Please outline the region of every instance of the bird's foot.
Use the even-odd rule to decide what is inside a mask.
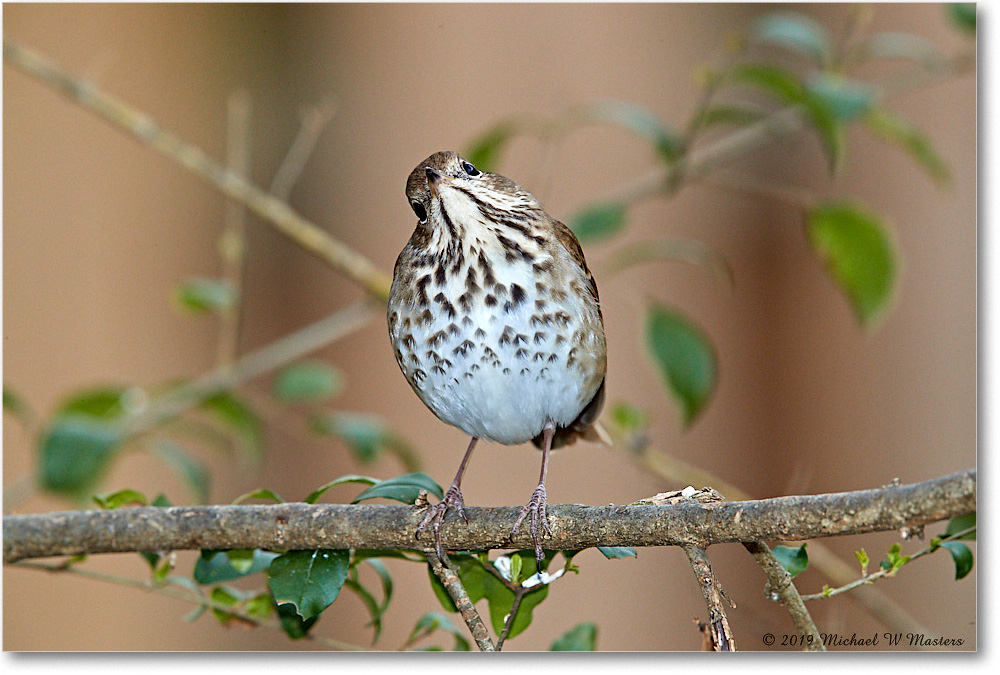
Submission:
[[[547,496],[544,483],[538,485],[528,503],[521,509],[520,513],[511,530],[511,538],[515,535],[521,523],[530,513],[531,517],[529,527],[534,544],[536,559],[540,564],[544,558],[541,546],[540,531],[551,538],[551,533],[546,512]]]
[[[415,532],[415,538],[419,538],[421,533],[428,525],[432,525],[435,547],[438,558],[442,563],[446,563],[447,559],[442,546],[440,530],[442,522],[450,509],[454,507],[467,524],[468,520],[464,509],[465,505],[459,485],[453,484],[446,492],[441,501],[429,507],[427,512]]]

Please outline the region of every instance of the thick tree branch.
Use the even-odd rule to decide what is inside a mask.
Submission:
[[[892,530],[934,522],[973,512],[976,507],[976,469],[972,469],[919,483],[852,492],[735,502],[613,506],[556,505],[548,508],[552,534],[544,544],[551,550],[576,550],[596,546],[706,546],[718,543],[797,540]],[[9,562],[27,558],[70,554],[195,549],[238,549],[397,548],[423,550],[424,545],[412,536],[423,512],[408,506],[285,503],[277,505],[204,506],[159,508],[145,507],[106,511],[84,511],[3,517],[4,561]],[[446,550],[532,547],[530,535],[520,533],[509,539],[509,529],[519,510],[515,507],[479,508],[467,507],[468,523],[449,518],[441,530]]]

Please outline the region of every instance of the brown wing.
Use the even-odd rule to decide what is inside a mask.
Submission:
[[[576,236],[569,227],[558,221],[554,221],[554,230],[556,237],[563,246],[570,254],[574,261],[579,265],[586,275],[589,283],[589,287],[593,295],[595,301],[599,302],[599,296],[596,282],[586,263],[585,257],[581,246]],[[600,311],[599,304],[597,309]]]
[[[594,396],[572,423],[565,427],[557,428],[553,441],[552,447],[556,448],[570,444],[582,437],[589,436],[590,428],[597,420],[603,406],[605,397],[605,383],[603,379]],[[598,287],[594,278],[587,265],[582,248],[577,238],[570,228],[558,221],[554,221],[554,232],[559,241],[585,273],[589,283],[589,288],[597,305],[599,317],[603,320],[600,310]],[[539,448],[543,448],[543,435],[541,433],[531,441]]]

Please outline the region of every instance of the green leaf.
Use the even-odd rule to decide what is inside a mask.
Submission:
[[[565,633],[552,643],[549,651],[595,651],[596,647],[597,625],[591,622],[585,622],[578,625]]]
[[[491,623],[495,631],[498,635],[503,629],[513,606],[515,593],[490,574],[486,579],[486,597],[489,604]],[[519,606],[518,611],[508,634],[508,639],[515,637],[528,628],[533,620],[533,609],[548,597],[549,585],[542,585],[524,595]],[[534,562],[533,552],[525,554],[531,558],[525,560],[525,566]],[[534,571],[524,573],[526,577],[532,576]]]
[[[419,618],[405,644],[404,649],[420,639],[438,630],[443,630],[451,634],[455,639],[454,651],[470,651],[470,646],[463,634],[451,621],[447,616],[438,612],[430,612]]]
[[[226,551],[203,550],[194,567],[193,577],[196,582],[203,585],[221,583],[267,570],[273,560],[279,556],[275,553],[258,549],[253,551],[248,565],[245,558],[241,562],[239,569],[234,565]]]
[[[600,546],[596,548],[608,559],[618,559],[632,557],[637,557],[637,550],[633,547],[604,547]]]
[[[634,434],[646,428],[647,424],[647,417],[645,412],[629,404],[622,402],[617,402],[612,406],[611,413],[611,419],[614,425],[622,432],[628,434]]]
[[[716,356],[708,337],[685,316],[675,310],[654,304],[649,310],[646,329],[647,344],[670,393],[681,405],[685,427],[689,427],[702,411],[715,389],[717,378]]]
[[[267,572],[268,585],[278,606],[288,603],[293,604],[297,612],[304,620],[316,617],[336,599],[347,577],[349,562],[349,550],[320,550],[313,551],[290,551],[273,560]]]
[[[894,292],[898,266],[895,252],[886,227],[878,218],[846,203],[824,203],[811,208],[806,215],[806,231],[810,245],[833,279],[848,299],[860,323],[864,326],[872,325],[888,305]]]
[[[187,454],[181,446],[167,439],[160,439],[152,446],[152,454],[163,461],[172,470],[178,474],[191,491],[197,503],[208,503],[210,494],[210,473],[206,466],[201,462]]]
[[[495,171],[499,163],[500,155],[516,132],[516,125],[509,121],[501,121],[472,142],[470,147],[464,155],[465,159],[482,171]]]
[[[254,562],[257,557],[257,550],[253,549],[232,549],[225,551],[225,555],[233,569],[245,576],[252,567]]]
[[[873,58],[886,59],[906,59],[914,61],[928,67],[938,66],[944,60],[932,41],[917,35],[907,33],[889,32],[883,32],[869,36],[858,46],[857,51],[858,58],[863,61]]]
[[[520,584],[524,579],[521,575],[523,568],[523,559],[519,554],[515,553],[509,556],[510,562],[510,581],[516,584]]]
[[[264,619],[269,617],[275,611],[275,607],[270,593],[265,591],[247,599],[244,604],[246,613],[252,616]]]
[[[854,553],[857,558],[861,567],[861,576],[868,576],[868,567],[870,560],[868,555],[864,548],[862,548]]]
[[[125,506],[141,505],[145,507],[148,503],[144,494],[132,489],[124,489],[115,492],[93,495],[92,499],[101,509],[115,509]]]
[[[627,208],[623,203],[603,203],[588,207],[571,217],[570,226],[581,243],[591,243],[606,239],[617,233],[624,227]]]
[[[826,31],[821,25],[811,18],[801,14],[789,12],[781,12],[765,16],[756,22],[750,33],[750,39],[754,42],[774,45],[787,48],[812,58],[821,68],[830,62],[832,51],[830,41]]]
[[[39,483],[44,489],[65,495],[78,497],[92,489],[103,476],[123,439],[121,431],[115,426],[86,415],[76,414],[60,414],[52,422],[42,435],[40,441]]]
[[[159,493],[150,503],[151,506],[158,507],[168,507],[173,506],[169,500],[163,493]]]
[[[805,90],[796,76],[789,70],[776,66],[757,63],[745,63],[736,66],[727,72],[727,77],[735,83],[752,87],[758,89],[781,102],[791,104],[798,104],[803,102],[806,98]]]
[[[949,20],[962,31],[973,36],[976,33],[977,13],[976,3],[947,3],[946,10]]]
[[[947,541],[940,544],[940,548],[946,548],[951,555],[955,564],[955,579],[959,580],[965,577],[971,572],[974,561],[973,554],[967,546],[957,541]]]
[[[239,599],[232,590],[221,586],[213,589],[210,594],[210,599],[219,604],[235,609],[239,601]],[[232,614],[218,608],[213,607],[212,611],[215,617],[223,624],[225,624],[234,618]]]
[[[353,564],[372,558],[392,558],[424,563],[426,562],[426,558],[415,551],[411,551],[396,549],[353,549]]]
[[[601,122],[614,124],[627,129],[651,142],[660,158],[668,162],[675,160],[680,156],[683,144],[678,134],[647,109],[630,103],[608,100],[587,105],[577,112],[586,122]]]
[[[280,402],[287,403],[311,402],[327,399],[338,393],[342,388],[342,376],[334,369],[328,365],[320,362],[307,361],[294,364],[282,370],[275,378],[272,389],[273,394]]]
[[[390,499],[410,504],[414,503],[420,491],[425,490],[441,499],[444,495],[442,488],[427,475],[419,472],[407,474],[375,483],[354,499],[351,503],[356,504],[364,500],[378,497]]]
[[[842,163],[846,145],[844,126],[824,100],[814,95],[804,87],[796,76],[786,69],[770,65],[750,63],[734,67],[729,73],[729,77],[737,83],[752,86],[786,104],[802,106],[819,138],[832,173],[837,173]]]
[[[246,458],[253,462],[259,462],[263,449],[263,433],[260,421],[255,412],[234,393],[230,391],[224,391],[206,399],[202,404],[202,408],[225,429],[236,442],[237,446]]]
[[[503,630],[506,617],[512,608],[515,595],[505,584],[492,574],[486,571],[484,565],[492,564],[488,561],[482,561],[474,555],[457,553],[449,557],[473,604],[485,597],[489,605],[491,623],[498,634]],[[512,638],[527,628],[531,622],[533,609],[547,597],[549,585],[538,585],[524,596],[508,637]],[[446,590],[428,565],[428,572],[433,589],[441,604],[447,611],[454,612],[458,611]],[[516,552],[522,559],[521,577],[530,578],[538,572],[533,550],[522,550]],[[556,552],[546,552],[544,568],[550,563]]]
[[[492,576],[483,568],[484,564],[476,557],[467,553],[456,553],[450,555],[450,560],[470,598],[471,602],[476,603],[485,596],[485,586],[487,577]],[[450,612],[459,612],[457,608],[447,591],[428,564],[427,569],[433,591],[444,609]]]
[[[233,505],[237,505],[249,499],[260,499],[273,501],[276,503],[284,503],[283,499],[273,491],[269,489],[260,489],[239,495],[232,503]]]
[[[304,620],[298,613],[292,604],[275,604],[275,610],[278,615],[281,626],[285,633],[293,640],[302,638],[307,636],[309,632],[319,617],[315,616]]]
[[[976,519],[976,513],[974,512],[953,519],[949,522],[946,528],[945,535],[950,536],[963,532],[971,528],[975,528],[977,524]],[[963,540],[976,540],[977,534],[974,529],[972,532],[957,538]]]
[[[910,561],[911,556],[905,555],[901,555],[901,547],[899,543],[894,543],[890,548],[886,555],[886,559],[880,562],[880,568],[889,572],[889,576],[894,576],[897,570]]]
[[[367,463],[374,461],[384,449],[396,453],[406,462],[406,456],[413,454],[407,443],[387,428],[385,422],[379,417],[372,414],[340,412],[332,413],[324,412],[311,417],[309,421],[311,428],[318,433],[337,437],[346,443],[360,461]]]
[[[26,427],[30,426],[34,418],[34,414],[30,407],[26,404],[22,398],[4,384],[3,387],[3,410],[11,413],[22,425]]]
[[[826,157],[829,172],[833,175],[838,175],[843,165],[843,160],[846,153],[846,136],[845,125],[824,102],[811,96],[803,103],[810,121],[819,138],[821,146]]]
[[[877,93],[873,88],[857,80],[838,74],[826,72],[817,74],[809,79],[807,86],[807,90],[812,97],[822,103],[839,120],[848,121],[853,120],[868,112],[876,104]]]
[[[697,129],[706,129],[721,126],[745,126],[759,121],[767,115],[767,110],[759,106],[747,104],[717,104],[708,107],[701,113],[695,123]]]
[[[771,550],[775,557],[791,576],[793,578],[807,569],[809,561],[805,542],[799,547],[776,546]]]
[[[117,385],[107,385],[88,389],[77,392],[62,402],[57,410],[57,414],[78,414],[110,421],[119,419],[125,414],[127,407],[133,406],[132,400],[138,396],[142,396],[136,388]]]
[[[344,586],[356,592],[368,610],[372,620],[366,625],[373,626],[372,644],[376,644],[382,629],[382,617],[390,602],[393,586],[391,576],[383,563],[375,558],[365,561],[376,570],[382,585],[383,600],[381,604],[370,591],[361,583],[355,566],[351,567]]]
[[[225,310],[233,307],[237,299],[235,290],[230,283],[224,280],[196,277],[191,277],[178,284],[174,291],[174,300],[179,309],[189,314],[198,315]]]
[[[327,483],[309,494],[303,501],[309,504],[315,504],[320,497],[328,490],[338,485],[352,483],[359,483],[369,485],[373,485],[377,483],[377,479],[364,476],[354,475],[346,475],[337,478]]]
[[[897,146],[909,154],[918,165],[925,170],[936,186],[940,188],[949,185],[951,181],[950,171],[946,163],[937,152],[929,139],[921,130],[890,112],[882,108],[869,112],[864,121],[870,131],[884,140]]]

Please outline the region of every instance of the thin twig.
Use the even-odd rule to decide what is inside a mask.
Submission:
[[[720,171],[704,179],[703,184],[710,187],[720,189],[730,194],[735,191],[757,197],[763,197],[776,200],[798,208],[808,208],[816,203],[817,197],[807,189],[796,186],[779,183],[773,180],[765,181],[758,180],[745,174],[739,174],[729,171]]]
[[[453,569],[444,566],[438,558],[434,551],[424,553],[432,570],[451,597],[477,645],[481,651],[497,651],[493,643],[486,627],[457,574]]]
[[[239,201],[227,199],[224,229],[219,241],[219,247],[222,260],[222,276],[233,292],[234,304],[221,312],[216,361],[217,367],[226,367],[236,359],[243,302],[243,274],[246,244],[246,209]],[[246,90],[238,90],[229,97],[227,109],[227,169],[245,180],[249,176],[250,98]]]
[[[834,589],[827,589],[820,593],[802,596],[802,601],[820,600],[842,594],[861,586],[871,584],[876,580],[888,576],[894,576],[899,568],[891,568],[887,569],[880,569],[872,574],[866,575],[854,581]],[[940,538],[938,544],[948,541],[959,540],[963,537],[976,531],[976,525],[961,531]],[[939,546],[933,548],[929,545],[910,556],[906,565],[915,560],[938,550]]]
[[[199,148],[182,140],[174,134],[163,129],[149,117],[120,100],[67,73],[55,64],[5,37],[3,45],[4,57],[7,62],[60,92],[103,119],[128,132],[135,138],[208,181],[227,196],[242,203],[304,249],[354,280],[371,295],[383,301],[388,297],[390,279],[369,260],[297,213],[285,202],[256,187],[219,164]]]
[[[283,365],[290,363],[366,325],[373,315],[373,308],[369,302],[361,301],[339,311],[317,322],[277,340],[255,352],[243,357],[230,366],[217,369],[168,391],[159,397],[145,410],[125,422],[129,434],[141,433],[157,426],[195,407],[208,398],[220,392],[244,383]]]
[[[826,651],[823,639],[792,580],[791,576],[778,561],[765,543],[758,541],[756,542],[744,542],[744,547],[749,551],[763,571],[768,581],[768,594],[774,596],[786,609],[803,640],[806,651]]]
[[[328,97],[319,104],[308,108],[303,112],[299,131],[273,179],[269,189],[271,194],[283,200],[287,200],[292,189],[312,154],[319,137],[336,113],[336,105],[333,99]]]
[[[709,623],[714,651],[737,651],[736,643],[727,618],[723,604],[724,593],[711,567],[705,549],[699,546],[690,545],[683,547],[702,592],[708,609]]]
[[[516,588],[512,589],[515,595],[512,605],[503,629],[497,640],[496,647],[496,651],[501,651],[503,645],[509,634],[518,613],[523,598],[529,590],[518,584]]]
[[[672,166],[658,166],[643,174],[614,188],[594,201],[598,203],[617,202],[629,204],[657,195],[666,195],[675,192],[683,185],[693,183],[718,168],[752,152],[779,138],[784,138],[805,128],[804,111],[798,105],[778,110],[759,121],[731,132],[690,152],[683,160]],[[882,101],[929,86],[946,78],[971,72],[975,66],[975,55],[961,54],[944,62],[940,67],[930,70],[920,67],[901,73],[897,73],[874,84],[882,91]]]
[[[218,610],[255,625],[284,632],[279,622],[252,615],[214,600],[208,596],[204,596],[169,585],[161,585],[126,577],[98,572],[74,565],[52,565],[30,561],[16,562],[17,568],[32,569],[54,573],[70,574],[116,585],[135,588],[212,609]],[[307,639],[320,643],[333,649],[344,651],[369,651],[362,647],[310,633],[303,636]]]

